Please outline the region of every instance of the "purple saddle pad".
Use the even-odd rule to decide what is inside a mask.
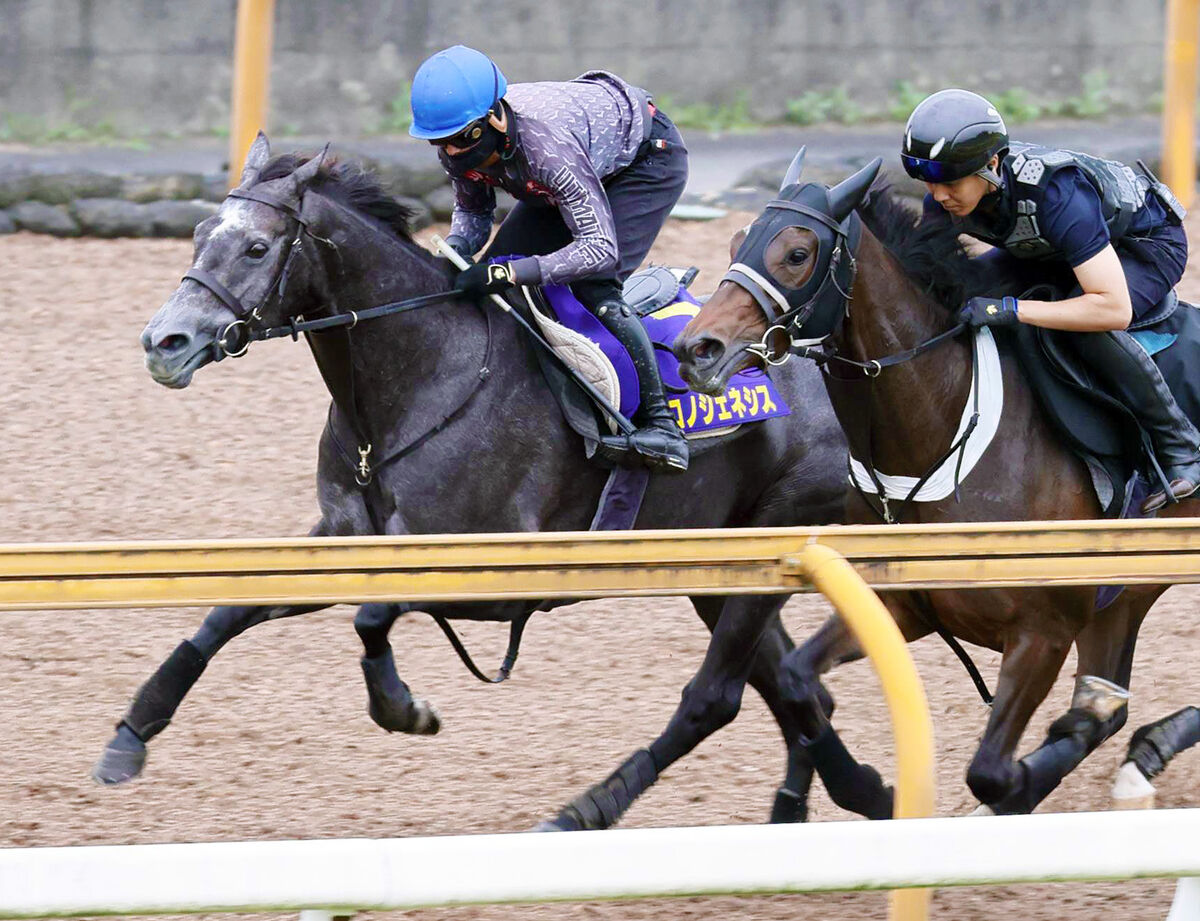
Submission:
[[[791,414],[790,409],[768,376],[757,368],[740,372],[732,377],[722,395],[713,397],[689,390],[678,374],[678,361],[669,349],[677,335],[699,310],[699,305],[681,285],[675,301],[642,319],[655,349],[670,408],[675,412],[681,429],[688,435]],[[619,409],[625,417],[631,417],[640,405],[638,378],[629,354],[595,316],[582,305],[567,286],[548,285],[542,289],[559,322],[595,342],[611,362],[617,374],[621,390]]]

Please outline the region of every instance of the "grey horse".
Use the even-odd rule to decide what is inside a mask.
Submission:
[[[566,423],[538,365],[533,342],[495,305],[442,297],[424,307],[308,335],[309,346],[332,394],[331,414],[319,445],[318,492],[321,519],[310,533],[317,536],[571,530],[587,530],[606,480],[606,471],[585,459],[583,441]],[[449,271],[411,238],[407,213],[361,168],[331,159],[272,155],[261,134],[247,156],[241,183],[213,216],[196,228],[194,266],[142,333],[146,366],[155,381],[171,388],[186,388],[197,368],[249,344],[248,331],[450,290]],[[744,427],[736,436],[704,443],[686,475],[652,476],[637,526],[651,528],[802,525],[841,520],[845,489],[846,446],[814,368],[796,361],[774,378],[793,414]],[[793,646],[778,618],[785,596],[694,597],[695,610],[713,633],[706,656],[664,733],[611,776],[573,800],[548,827],[565,829],[607,827],[662,770],[736,716],[746,681],[762,695],[778,722],[789,751],[788,770],[772,811],[774,821],[800,821],[812,771],[794,707],[780,694],[778,662]],[[93,773],[105,784],[127,781],[143,770],[147,742],[166,727],[188,690],[223,644],[258,623],[318,610],[320,605],[214,607],[191,639],[182,641],[138,692]],[[434,709],[413,695],[397,673],[387,633],[397,618],[415,606],[401,602],[363,605],[355,617],[372,719],[385,730],[430,735],[441,727]],[[425,605],[421,610],[449,618],[511,622],[539,607],[533,602]]]

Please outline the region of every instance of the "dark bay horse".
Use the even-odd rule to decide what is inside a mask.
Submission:
[[[951,334],[955,309],[972,294],[1013,293],[966,256],[951,225],[924,225],[883,191],[867,196],[881,163],[877,161],[833,188],[800,181],[803,150],[785,178],[783,189],[741,239],[735,238],[735,261],[719,288],[674,344],[684,378],[698,390],[717,391],[731,374],[755,361],[783,362],[790,352],[820,356],[826,387],[854,458],[875,471],[918,480],[941,463],[953,446],[969,401],[975,364],[971,336]],[[967,773],[967,784],[981,803],[998,813],[1030,812],[1093,749],[1123,726],[1137,630],[1166,585],[1130,587],[1098,616],[1091,586],[889,593],[883,598],[908,642],[937,630],[1003,653],[994,703],[983,737]],[[1050,427],[1011,354],[1000,350],[1003,408],[994,437],[961,483],[961,495],[907,502],[878,483],[875,495],[851,494],[847,520],[861,523],[1076,519],[1099,517],[1101,511],[1087,470]],[[843,623],[834,617],[785,661],[785,690],[798,698],[823,699],[819,675],[862,654]],[[1043,745],[1017,762],[1014,752],[1023,731],[1055,680],[1073,643],[1078,651],[1079,673],[1071,708],[1051,725]],[[811,707],[802,732],[815,741],[811,750],[822,779],[830,786],[820,752],[837,736],[824,716],[824,699]],[[877,779],[866,771],[854,778],[868,802]],[[843,751],[830,771],[854,770]],[[1173,507],[1167,514],[1182,515],[1195,510],[1191,502]]]
[[[569,429],[540,371],[531,341],[498,308],[438,294],[451,289],[446,270],[410,236],[407,213],[368,176],[349,164],[287,156],[273,158],[261,134],[249,153],[240,186],[196,232],[193,268],[142,333],[147,368],[154,379],[167,387],[185,388],[196,371],[222,352],[240,351],[248,328],[277,326],[301,315],[308,321],[423,295],[434,304],[310,335],[309,344],[335,404],[319,446],[318,491],[321,519],[311,533],[319,536],[587,529],[608,474],[585,459],[582,440]],[[687,475],[652,477],[638,523],[644,528],[787,525],[836,521],[842,516],[845,443],[814,369],[797,366],[776,381],[795,411],[698,450]],[[735,717],[746,680],[764,696],[789,747],[789,771],[772,816],[780,821],[804,818],[793,806],[803,804],[812,772],[799,739],[799,708],[784,702],[777,679],[781,657],[794,647],[778,619],[784,596],[692,599],[696,610],[713,634],[708,652],[664,735],[631,759],[646,786],[701,737]],[[141,772],[149,740],[164,728],[209,661],[225,643],[257,623],[318,610],[317,606],[215,607],[192,638],[182,642],[138,692],[94,772],[101,782],[119,783]],[[356,617],[372,719],[388,731],[429,734],[439,729],[437,715],[398,678],[387,632],[411,604],[365,604]],[[618,781],[609,781],[580,796],[556,821],[555,828],[600,827],[613,823],[630,798]],[[535,609],[535,602],[422,606],[449,617],[509,622]]]

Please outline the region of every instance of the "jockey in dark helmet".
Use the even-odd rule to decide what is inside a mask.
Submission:
[[[1055,282],[1074,295],[1059,301],[971,298],[959,316],[973,326],[1025,324],[1084,333],[1072,338],[1081,356],[1147,429],[1175,500],[1187,497],[1200,486],[1200,433],[1178,407],[1153,360],[1125,330],[1134,321],[1157,306],[1183,276],[1189,246],[1181,223],[1184,211],[1168,189],[1151,176],[1140,176],[1123,164],[1077,153],[1010,142],[1002,117],[985,98],[960,89],[946,89],[923,100],[909,117],[902,144],[902,162],[909,175],[926,183],[925,215],[951,218],[959,231],[997,247],[980,258],[991,260],[1020,291],[1040,282]],[[1157,510],[1169,500],[1159,489],[1143,505],[1144,512]]]
[[[448,243],[466,257],[482,249],[492,229],[497,185],[519,200],[478,262],[460,274],[455,286],[477,295],[497,293],[515,285],[569,284],[577,297],[612,332],[631,355],[640,380],[640,428],[622,444],[653,469],[684,471],[688,465],[688,445],[667,405],[653,347],[642,324],[622,299],[622,282],[640,265],[687,182],[687,151],[676,128],[643,91],[604,71],[589,72],[572,81],[508,85],[498,67],[484,54],[460,45],[437,53],[422,64],[412,81],[412,135],[434,143],[457,194]],[[488,258],[514,253],[524,257],[503,265],[487,265]]]

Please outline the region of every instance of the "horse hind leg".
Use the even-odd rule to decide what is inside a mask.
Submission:
[[[1157,721],[1143,726],[1134,732],[1130,742],[1125,761],[1119,771],[1112,790],[1113,806],[1120,809],[1153,808],[1156,793],[1151,781],[1161,773],[1175,756],[1200,742],[1200,708],[1189,706]]]
[[[781,677],[785,698],[800,708],[800,732],[796,746],[798,753],[814,767],[831,798],[838,807],[872,819],[885,819],[892,817],[894,800],[893,789],[885,783],[878,771],[869,765],[858,762],[844,744],[830,720],[834,707],[833,699],[819,677],[837,664],[862,658],[862,652],[845,622],[836,615],[829,618],[815,634],[801,646],[786,656],[782,666]],[[896,620],[908,642],[929,631],[921,623],[900,613]]]
[[[536,825],[538,831],[565,831],[600,829],[614,825],[639,795],[655,783],[665,769],[695,748],[700,742],[735,718],[765,627],[787,599],[780,596],[736,596],[725,599],[703,662],[693,679],[685,686],[680,704],[665,730],[648,748],[635,751],[615,772],[568,803],[553,820]]]
[[[362,605],[355,616],[354,626],[365,648],[361,663],[368,694],[368,713],[376,724],[389,732],[401,732],[420,735],[435,735],[441,728],[440,718],[436,711],[427,701],[414,697],[407,685],[398,676],[392,648],[387,638],[388,632],[398,617],[409,610],[408,606],[392,603],[375,603]]]
[[[782,660],[795,647],[777,613],[769,621],[752,664],[748,682],[762,698],[778,724],[787,749],[786,769],[783,783],[776,791],[769,818],[771,823],[791,823],[807,821],[809,796],[814,768],[806,748],[802,743],[800,724],[803,713],[802,708],[784,697],[780,682]],[[695,609],[710,631],[715,630],[725,599],[720,597],[700,596],[691,599]],[[833,708],[832,698],[825,694],[826,716],[831,715]]]
[[[220,606],[212,609],[192,639],[182,641],[136,693],[128,709],[92,771],[92,777],[101,784],[112,785],[132,780],[143,770],[147,756],[147,743],[166,728],[184,698],[218,650],[230,640],[251,627],[269,620],[294,616],[322,609],[327,605],[264,606]]]

